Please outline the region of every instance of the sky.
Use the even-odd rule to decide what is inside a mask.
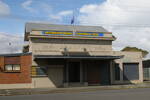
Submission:
[[[148,0],[0,0],[0,45],[4,45],[5,46],[1,46],[0,51],[1,53],[14,52],[21,52],[22,46],[24,45],[23,36],[24,38],[25,23],[28,22],[40,22],[58,24],[68,24],[70,25],[73,14],[75,17],[75,24],[77,25],[81,25],[102,26],[114,34],[117,38],[117,40],[113,42],[113,49],[116,50],[120,50],[125,47],[128,46],[137,47],[143,49],[144,49],[150,52],[150,1]],[[147,56],[150,57],[150,55]]]

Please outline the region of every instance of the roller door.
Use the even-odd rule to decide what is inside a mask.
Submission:
[[[124,78],[123,76],[124,80],[139,80],[139,64],[137,63],[125,63],[123,64],[123,68]]]

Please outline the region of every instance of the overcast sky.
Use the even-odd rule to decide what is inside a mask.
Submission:
[[[74,11],[75,17],[75,21],[76,25],[92,25],[101,26],[105,27],[108,31],[113,32],[113,34],[117,37],[117,41],[113,42],[113,46],[114,50],[121,50],[123,47],[128,46],[133,46],[144,49],[150,51],[150,1],[148,0],[0,0],[0,45],[4,45],[0,48],[0,53],[13,52],[20,52],[23,44],[24,27],[25,23],[30,21],[43,22],[62,24],[70,24],[72,17]],[[11,45],[8,43],[11,42]]]

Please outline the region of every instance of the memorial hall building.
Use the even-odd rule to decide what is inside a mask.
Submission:
[[[24,52],[32,52],[32,71],[31,69],[32,84],[34,81],[35,87],[60,87],[77,86],[100,85],[122,84],[131,83],[139,83],[143,82],[142,56],[142,52],[131,52],[113,51],[112,47],[112,43],[116,40],[116,37],[110,32],[100,26],[89,26],[67,25],[46,24],[42,23],[26,23],[25,28],[25,35],[24,40],[29,42],[28,46],[24,47]]]

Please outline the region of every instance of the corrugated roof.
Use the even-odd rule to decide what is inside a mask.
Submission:
[[[26,23],[25,30],[27,33],[32,31],[33,30],[50,30],[65,31],[73,31],[73,29],[77,31],[84,32],[109,32],[107,30],[100,26],[88,26],[74,25],[76,26],[70,25],[60,25],[54,24],[42,23],[38,23],[28,22],[30,23]]]

